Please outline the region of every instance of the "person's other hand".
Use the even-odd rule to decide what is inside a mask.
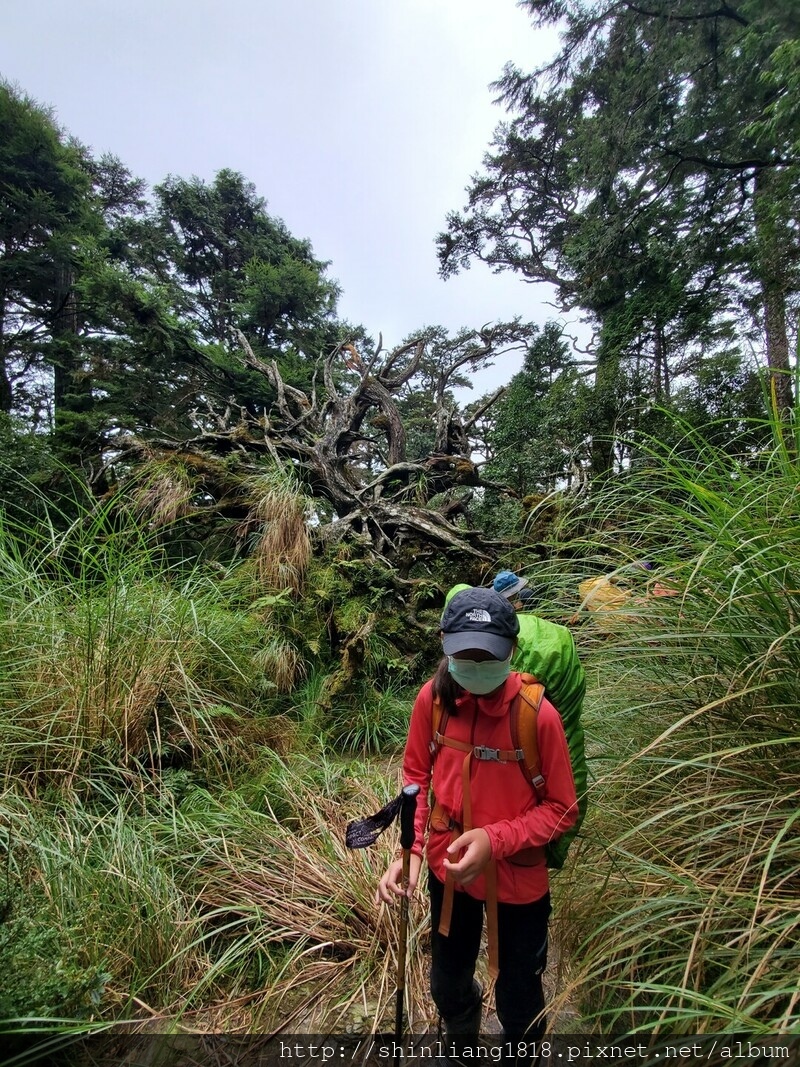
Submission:
[[[464,833],[450,844],[447,850],[449,856],[457,857],[463,849],[463,855],[455,862],[449,859],[444,859],[444,867],[453,877],[455,881],[463,885],[468,885],[478,877],[491,858],[491,845],[489,837],[485,829],[477,828]]]

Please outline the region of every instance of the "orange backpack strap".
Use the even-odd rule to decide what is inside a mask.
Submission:
[[[539,709],[544,693],[544,687],[532,674],[521,674],[522,684],[518,700],[512,702],[510,726],[513,746],[520,752],[519,765],[526,779],[533,787],[539,801],[543,800],[546,794],[544,777],[542,776],[538,745],[537,722]]]
[[[441,701],[438,696],[434,696],[432,708],[431,739],[429,743],[429,748],[432,759],[437,754],[441,746],[444,733],[445,733],[449,716],[444,710]]]

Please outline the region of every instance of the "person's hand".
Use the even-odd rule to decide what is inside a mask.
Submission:
[[[374,899],[376,906],[382,902],[391,903],[398,897],[406,896],[411,897],[415,890],[418,881],[421,864],[421,857],[412,853],[409,858],[409,871],[408,886],[405,890],[402,884],[402,873],[403,863],[402,858],[395,859],[380,880]]]
[[[463,854],[456,863],[449,859],[444,859],[444,866],[448,873],[452,874],[455,881],[463,885],[469,885],[479,876],[491,858],[491,845],[489,837],[485,829],[477,828],[464,833],[450,844],[447,850],[449,856],[456,858],[460,851],[464,850]]]

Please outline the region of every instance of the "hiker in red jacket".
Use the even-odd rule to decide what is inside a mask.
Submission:
[[[432,931],[431,994],[443,1020],[446,1036],[479,1034],[483,992],[474,975],[486,909],[490,976],[496,977],[495,1004],[506,1042],[537,1042],[545,1028],[542,974],[546,966],[548,917],[551,909],[544,845],[574,824],[578,809],[566,738],[558,711],[543,697],[537,722],[540,763],[545,785],[541,801],[516,762],[510,727],[510,709],[522,686],[521,675],[509,669],[519,629],[518,615],[509,601],[488,588],[467,588],[451,598],[441,619],[441,634],[444,656],[434,677],[423,685],[414,703],[403,763],[404,782],[421,786],[416,813],[416,838],[412,851],[408,895],[414,893],[424,853],[427,859]],[[400,859],[394,861],[380,880],[375,902],[390,902],[404,893]]]

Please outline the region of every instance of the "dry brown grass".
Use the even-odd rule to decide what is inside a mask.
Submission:
[[[192,500],[196,491],[194,480],[186,467],[178,463],[164,464],[153,461],[151,465],[143,468],[137,484],[132,493],[132,500],[136,515],[146,520],[155,528],[168,526],[192,512]]]
[[[263,988],[238,995],[228,988],[228,1011],[217,1020],[222,1029],[257,1032],[355,1032],[392,1031],[394,1023],[399,932],[398,909],[373,904],[378,879],[393,856],[397,842],[393,827],[372,849],[353,852],[343,844],[346,821],[376,809],[384,803],[366,783],[359,782],[359,797],[346,805],[320,795],[298,779],[291,783],[297,823],[273,817],[262,841],[227,842],[204,871],[197,899],[214,923],[228,924],[222,958],[228,975],[240,964],[244,970],[255,954],[267,954],[277,962]],[[427,910],[420,893],[410,907],[406,989],[410,1024],[417,1033],[435,1021],[429,997],[426,952],[428,937]]]
[[[306,499],[291,482],[283,477],[249,482],[251,504],[248,516],[240,531],[245,536],[258,531],[252,554],[257,579],[264,589],[276,592],[287,588],[299,593],[305,572],[312,557],[312,548],[308,528]]]
[[[11,779],[20,774],[41,783],[55,775],[62,786],[80,777],[97,755],[124,766],[143,759],[157,765],[166,746],[178,747],[192,753],[212,754],[235,740],[241,713],[236,711],[236,697],[248,693],[249,679],[243,672],[250,664],[235,617],[198,609],[199,599],[132,581],[129,586],[121,582],[84,600],[54,597],[20,611],[13,621],[17,653],[9,671],[1,709],[6,717],[4,773]],[[241,656],[241,666],[231,655]]]
[[[306,673],[306,665],[301,655],[293,645],[279,637],[266,638],[264,645],[254,656],[254,663],[273,683],[279,692],[288,693]]]

